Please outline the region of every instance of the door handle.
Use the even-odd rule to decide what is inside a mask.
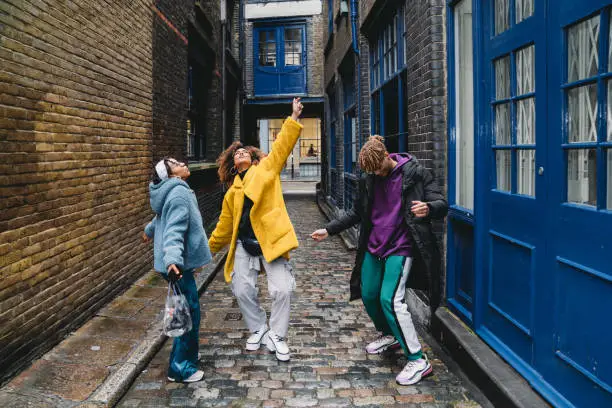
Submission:
[[[541,176],[544,174],[544,169],[541,165],[538,169],[538,175]]]

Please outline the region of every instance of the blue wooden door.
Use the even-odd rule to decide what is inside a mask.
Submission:
[[[538,274],[543,268],[545,260],[546,233],[547,177],[546,79],[546,33],[541,27],[545,20],[544,8],[540,7],[519,13],[508,1],[486,1],[484,13],[484,54],[482,72],[485,77],[485,103],[481,106],[490,136],[485,145],[488,157],[481,181],[488,209],[485,227],[480,231],[486,235],[483,240],[488,262],[481,276],[483,292],[478,301],[479,333],[517,367],[531,367],[534,363],[535,349]]]
[[[255,29],[254,43],[254,70],[255,92],[256,96],[289,94],[293,95],[306,93],[306,73],[305,26],[301,24],[286,24],[274,26],[263,26]]]
[[[561,0],[542,2],[523,0],[492,0],[485,2],[482,18],[484,33],[482,67],[486,99],[481,107],[488,139],[485,143],[489,156],[479,182],[486,196],[486,219],[482,230],[487,266],[480,277],[483,293],[477,300],[477,332],[556,406],[612,407],[612,328],[609,315],[612,308],[612,34],[610,30],[610,0]]]
[[[548,142],[550,177],[548,260],[545,268],[548,292],[543,300],[548,301],[549,319],[541,321],[544,340],[539,350],[543,357],[538,369],[556,390],[561,390],[567,402],[577,406],[612,407],[612,327],[610,314],[612,310],[612,125],[612,33],[610,27],[611,1],[593,0],[558,0],[550,4],[548,29],[549,59],[548,112],[549,134]]]

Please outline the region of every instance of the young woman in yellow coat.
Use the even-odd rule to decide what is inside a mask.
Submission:
[[[300,135],[303,126],[297,122],[303,108],[299,98],[294,98],[292,105],[292,115],[284,123],[281,130],[272,146],[270,154],[265,157],[258,149],[236,142],[223,152],[218,159],[220,180],[230,186],[224,197],[222,210],[219,221],[209,240],[211,252],[217,252],[226,245],[230,245],[224,272],[226,281],[231,283],[232,289],[251,334],[246,343],[246,349],[252,351],[257,350],[263,342],[271,352],[275,352],[278,360],[285,361],[291,359],[286,340],[288,330],[291,294],[295,288],[295,280],[288,260],[290,251],[298,247],[298,241],[286,209],[281,189],[280,174]],[[268,288],[272,301],[270,321],[268,326],[265,312],[260,305],[258,298],[257,279],[261,263],[267,275]]]

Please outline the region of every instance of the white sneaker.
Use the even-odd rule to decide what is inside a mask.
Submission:
[[[269,351],[276,353],[276,358],[280,361],[289,361],[290,357],[290,351],[285,338],[281,337],[277,334],[270,330],[266,338],[266,345]]]
[[[396,340],[394,336],[390,335],[382,335],[377,339],[366,346],[366,352],[369,354],[377,354],[381,353],[390,348],[394,348],[400,346],[398,340]]]
[[[247,350],[251,351],[255,351],[259,349],[260,347],[261,342],[263,341],[264,337],[268,331],[268,328],[264,326],[260,329],[256,331],[247,339],[246,348]]]
[[[402,371],[398,375],[396,378],[397,383],[401,385],[410,385],[414,384],[418,382],[423,378],[432,373],[432,367],[425,355],[423,357],[417,360],[408,361],[408,362]]]
[[[189,383],[201,381],[203,379],[204,373],[202,370],[197,370],[196,372],[186,379],[185,379],[181,382],[185,383]],[[176,382],[175,378],[167,377],[170,382]]]

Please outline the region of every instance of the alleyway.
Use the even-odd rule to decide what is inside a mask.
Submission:
[[[348,303],[347,285],[354,255],[344,249],[338,237],[316,244],[308,238],[309,233],[324,223],[324,219],[312,199],[290,199],[287,205],[301,245],[292,258],[297,284],[288,339],[292,354],[290,363],[280,363],[268,351],[244,352],[244,344],[247,334],[239,310],[230,290],[219,273],[201,298],[202,312],[200,350],[202,354],[201,367],[205,373],[205,381],[188,385],[169,383],[166,378],[166,367],[171,346],[169,340],[120,402],[119,407],[195,406],[278,407],[412,406],[417,407],[479,407],[460,379],[446,368],[428,346],[424,346],[434,366],[434,374],[413,387],[397,386],[394,379],[405,363],[399,352],[377,356],[367,356],[363,350],[367,341],[375,337],[376,333],[360,302]],[[264,281],[260,278],[261,289],[267,297]],[[269,302],[264,305],[269,312]]]

